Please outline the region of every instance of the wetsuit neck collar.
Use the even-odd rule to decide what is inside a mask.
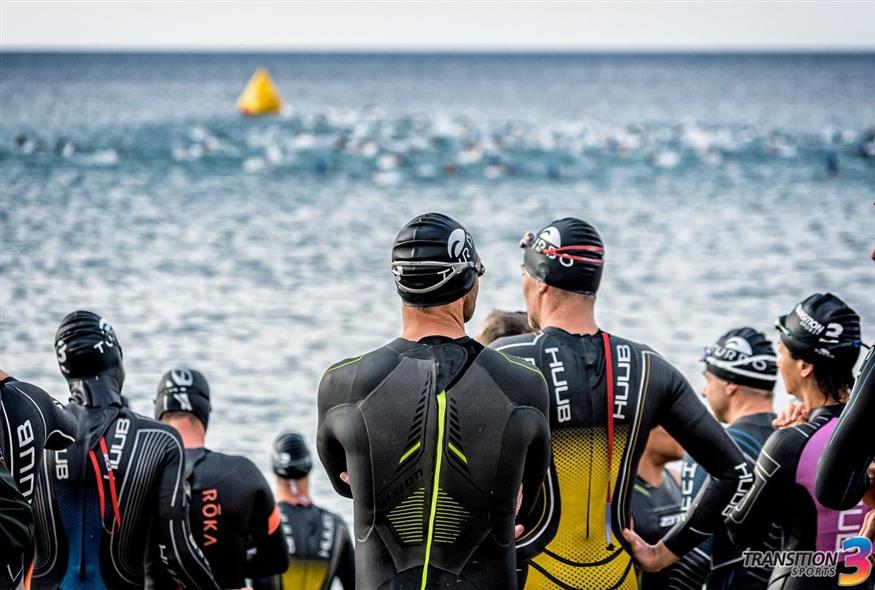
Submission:
[[[565,335],[570,337],[581,338],[601,338],[602,331],[599,327],[595,333],[591,334],[575,334],[567,331],[561,328],[554,326],[549,326],[542,328],[542,332],[546,333],[550,333],[560,335]]]
[[[417,342],[420,344],[431,345],[451,343],[455,343],[463,346],[473,339],[467,335],[459,338],[453,338],[441,335],[430,335],[419,339]]]
[[[841,413],[846,404],[840,403],[836,404],[831,404],[815,408],[809,415],[808,420],[811,421],[817,417],[821,416],[834,417],[838,417]]]
[[[770,425],[772,421],[776,418],[776,414],[773,412],[756,412],[758,413],[746,414],[739,417],[730,424],[730,426],[743,424],[758,423],[766,423]]]
[[[68,384],[71,394],[70,401],[87,408],[96,408],[110,406],[123,407],[121,396],[121,390],[124,379],[124,372],[119,366],[107,370],[95,376],[81,379],[69,379]]]

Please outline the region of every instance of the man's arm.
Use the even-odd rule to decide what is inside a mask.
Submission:
[[[218,585],[213,578],[208,562],[195,541],[190,529],[188,514],[188,501],[184,488],[184,455],[182,443],[177,432],[164,431],[168,437],[160,476],[157,503],[157,540],[160,559],[168,574],[181,586],[188,589],[219,589]]]
[[[333,367],[325,373],[320,383],[317,399],[318,412],[317,453],[336,492],[344,497],[352,498],[352,491],[349,483],[340,477],[347,472],[346,452],[338,437],[337,430],[341,416],[349,410],[344,404],[336,404],[339,400],[332,374]]]
[[[661,423],[710,477],[689,507],[685,519],[666,534],[662,541],[669,550],[677,556],[683,555],[712,535],[722,522],[727,507],[738,501],[749,488],[753,478],[750,468],[739,449],[698,398],[686,380],[676,369],[662,361],[670,372],[672,403],[662,410]]]
[[[289,565],[288,548],[280,526],[281,519],[279,511],[269,487],[260,471],[251,463],[247,461],[249,468],[247,477],[256,482],[253,504],[253,516],[251,523],[250,535],[253,545],[254,555],[246,564],[246,577],[251,578],[265,577],[284,572]]]
[[[774,432],[766,442],[757,460],[755,468],[755,479],[752,487],[728,515],[725,522],[730,539],[740,548],[747,548],[766,541],[771,525],[781,513],[782,502],[788,487],[792,482],[800,445],[797,444],[797,431],[793,428]]]
[[[865,360],[858,376],[848,404],[842,413],[819,464],[816,479],[815,490],[818,501],[825,506],[837,510],[847,510],[856,505],[871,486],[867,470],[875,457],[875,438],[870,430],[875,422],[875,346],[873,346]]]

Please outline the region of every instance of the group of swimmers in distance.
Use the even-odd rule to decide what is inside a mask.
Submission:
[[[870,349],[855,383],[852,373],[862,346],[859,316],[834,294],[812,294],[779,318],[777,354],[766,335],[746,326],[731,329],[704,351],[704,392],[711,414],[681,373],[650,347],[599,329],[593,310],[606,258],[602,238],[592,225],[578,218],[559,219],[523,238],[522,287],[527,313],[492,313],[474,340],[466,335],[485,269],[469,231],[447,215],[429,212],[404,224],[391,249],[391,268],[401,302],[402,336],[372,351],[327,368],[318,387],[317,453],[336,492],[354,501],[353,535],[339,517],[312,504],[307,480],[313,463],[303,436],[290,431],[278,435],[271,453],[274,491],[251,461],[205,448],[212,399],[205,375],[187,366],[167,371],[159,381],[152,419],[131,412],[121,391],[125,376],[121,345],[108,321],[81,310],[64,317],[55,337],[58,365],[70,388],[70,402],[64,407],[39,388],[0,373],[0,588],[328,588],[393,589],[773,589],[873,588],[868,557],[875,532],[875,481],[870,466],[875,456],[875,353]],[[773,412],[772,393],[779,374],[788,391],[803,402],[778,418]],[[855,548],[859,558],[828,563],[810,559]],[[681,474],[670,473],[665,464],[682,459]],[[809,560],[780,559],[792,552]]]

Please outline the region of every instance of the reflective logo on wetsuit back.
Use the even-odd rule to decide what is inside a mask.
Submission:
[[[326,559],[330,558],[332,545],[333,545],[335,523],[333,518],[330,514],[324,513],[322,517],[322,521],[323,525],[318,554],[322,558]]]
[[[617,379],[614,396],[614,412],[613,417],[616,419],[625,419],[625,409],[628,404],[629,390],[629,383],[631,372],[631,348],[627,345],[620,345],[616,347],[617,365]]]
[[[567,381],[561,378],[565,371],[564,363],[557,357],[558,348],[552,347],[545,349],[545,353],[549,354],[552,358],[548,366],[550,371],[554,394],[556,403],[557,421],[561,423],[569,421],[571,417],[570,399],[562,396],[568,390]]]
[[[204,548],[218,542],[219,532],[219,518],[221,514],[222,507],[218,500],[218,490],[214,488],[201,491],[202,505],[201,511],[203,518],[203,530]]]
[[[30,419],[24,422],[16,428],[19,449],[18,458],[20,462],[18,485],[20,491],[24,498],[29,500],[34,490],[35,470],[36,460],[35,437]]]

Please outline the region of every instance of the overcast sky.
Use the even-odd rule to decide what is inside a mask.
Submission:
[[[57,2],[0,0],[0,41],[3,49],[58,49],[335,50],[664,50],[875,49],[875,1],[719,2],[423,2],[161,2]]]

